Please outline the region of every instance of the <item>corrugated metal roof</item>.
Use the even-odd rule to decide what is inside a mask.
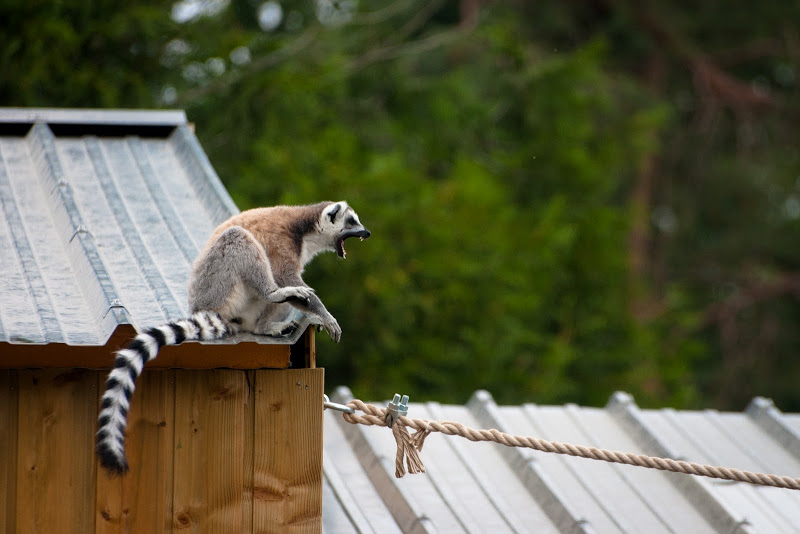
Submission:
[[[339,412],[325,410],[323,528],[326,533],[442,532],[697,533],[800,533],[800,492],[796,491],[736,483],[503,446],[434,434],[427,438],[421,454],[427,473],[394,478],[396,446],[390,430],[346,423]],[[457,421],[474,428],[494,428],[508,433],[627,452],[672,458],[800,478],[800,416],[781,413],[768,399],[756,398],[744,413],[640,409],[629,395],[617,392],[604,408],[534,405],[498,406],[487,392],[476,392],[466,405],[444,405],[436,403],[410,403],[409,417]],[[332,396],[336,402],[346,403],[353,397],[342,387]]]
[[[85,110],[0,108],[0,275],[0,343],[65,343],[71,345],[104,345],[119,324],[132,324],[139,329],[188,316],[187,290],[191,263],[216,225],[238,211],[203,152],[182,111]],[[302,327],[292,339],[258,341],[293,343],[302,332]]]

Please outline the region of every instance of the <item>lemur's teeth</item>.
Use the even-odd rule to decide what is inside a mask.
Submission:
[[[360,241],[363,241],[365,239],[362,237],[360,237]]]

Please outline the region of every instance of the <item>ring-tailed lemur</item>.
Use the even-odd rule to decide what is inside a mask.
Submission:
[[[243,331],[270,336],[281,336],[293,333],[299,325],[288,319],[292,306],[306,313],[312,323],[326,329],[336,343],[340,338],[342,329],[312,289],[301,278],[304,266],[320,252],[333,251],[345,259],[344,241],[352,237],[369,238],[370,232],[360,222],[358,216],[345,201],[299,206],[280,206],[248,210],[232,217],[218,226],[193,264],[187,293],[192,317],[149,329],[137,335],[129,345],[118,352],[103,395],[96,439],[96,450],[103,467],[113,474],[124,474],[128,468],[124,447],[124,440],[130,399],[144,364],[155,357],[162,346],[179,344],[188,340],[214,340]]]

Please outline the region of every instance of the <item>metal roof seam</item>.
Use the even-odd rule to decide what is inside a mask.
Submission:
[[[789,426],[784,420],[783,414],[774,404],[772,400],[762,397],[756,397],[750,403],[746,409],[745,413],[763,430],[794,456],[800,460],[800,435]]]
[[[341,509],[352,525],[356,528],[358,533],[364,533],[375,532],[358,508],[356,501],[348,490],[347,485],[333,466],[332,462],[327,453],[323,450],[323,474],[336,498],[339,503]]]
[[[715,409],[707,409],[703,411],[704,421],[710,422],[707,427],[722,435],[723,439],[711,441],[721,445],[723,450],[732,449],[736,455],[746,458],[746,460],[730,460],[719,451],[714,454],[717,462],[726,465],[730,462],[742,469],[758,472],[769,473],[770,469],[761,456],[744,443],[746,436],[739,436],[729,431],[729,427],[722,421],[722,417],[719,411]],[[754,509],[759,509],[769,521],[775,521],[770,527],[770,531],[780,531],[783,524],[790,524],[790,518],[783,513],[779,497],[771,499],[766,498],[763,491],[756,487],[748,484],[739,485],[740,492],[752,505]],[[757,520],[756,524],[763,525],[763,520]],[[781,497],[785,495],[782,491]],[[708,443],[709,439],[703,442]]]
[[[694,505],[703,516],[720,532],[747,534],[755,534],[746,518],[737,513],[723,500],[716,493],[708,480],[689,475],[668,476],[670,482],[687,495],[687,500]],[[643,447],[647,453],[677,460],[686,458],[671,448],[659,438],[657,433],[643,418],[632,396],[626,393],[615,392],[605,407],[631,434]]]
[[[335,506],[347,510],[342,512],[359,532],[382,534],[400,534],[401,530],[392,516],[387,505],[375,491],[373,486],[354,451],[349,444],[340,426],[341,415],[337,412],[325,409],[323,429],[324,437],[323,477],[328,486],[328,494],[334,497],[333,503],[323,495],[323,530],[326,530],[325,511]],[[327,514],[328,519],[339,514]]]
[[[161,217],[170,231],[171,237],[180,250],[186,260],[191,263],[199,252],[193,244],[192,239],[183,222],[178,216],[176,210],[157,179],[158,174],[155,167],[151,163],[149,155],[138,137],[130,136],[125,140],[139,169],[142,178],[146,185],[151,197],[158,208]]]
[[[88,269],[96,275],[80,286],[86,299],[92,301],[101,300],[104,316],[95,318],[98,325],[102,325],[101,337],[106,341],[118,324],[129,324],[131,321],[124,309],[113,305],[114,301],[122,301],[107,268],[103,263],[96,244],[91,234],[77,232],[81,228],[86,227],[71,191],[71,186],[64,181],[65,174],[58,160],[53,134],[44,123],[36,123],[28,135],[28,143],[35,160],[41,176],[45,179],[45,190],[51,189],[50,199],[55,202],[53,217],[64,216],[70,224],[58,224],[57,219],[55,224],[67,249],[76,235],[81,252],[69,254],[70,261],[74,262],[87,263]],[[72,269],[78,273],[83,270],[74,264]]]
[[[575,459],[564,455],[556,455],[555,460],[560,463],[564,470],[570,474],[572,478],[581,488],[585,496],[590,500],[593,507],[605,516],[605,520],[610,524],[614,525],[621,532],[626,532],[627,530],[622,522],[623,518],[618,514],[614,514],[612,508],[602,500],[603,495],[598,493],[597,489],[592,483],[592,477],[587,477],[581,467]],[[522,411],[532,427],[538,427],[537,418],[534,412],[540,408],[536,405],[531,403],[522,404]],[[536,434],[540,436],[546,436],[544,428],[537,428]],[[610,469],[610,466],[598,467],[589,465],[587,469]],[[584,509],[584,513],[589,514],[592,512],[588,509]],[[543,422],[541,427],[548,427]],[[598,524],[597,529],[601,528]]]
[[[549,476],[534,462],[529,461],[528,457],[533,452],[516,448],[504,448],[502,456],[512,470],[520,476],[524,485],[539,504],[554,524],[562,531],[589,534],[596,531],[587,519],[581,517],[570,501],[563,496],[556,485],[551,481]],[[508,426],[504,421],[490,393],[486,391],[480,390],[474,393],[467,403],[467,407],[480,424],[487,428],[495,428],[502,432],[508,432]]]
[[[173,146],[178,159],[189,169],[194,178],[191,183],[198,198],[217,225],[240,211],[233,201],[217,175],[197,139],[186,124],[178,127],[169,139]]]
[[[510,508],[504,501],[494,495],[498,492],[491,491],[492,486],[491,479],[470,461],[465,449],[469,445],[460,439],[448,439],[446,441],[450,449],[462,464],[464,469],[468,472],[473,479],[479,482],[479,486],[486,499],[490,502],[493,507],[503,519],[512,532],[525,532],[525,528]],[[434,402],[428,402],[426,406],[432,417],[438,420],[445,420],[441,410],[441,404]]]
[[[426,471],[426,476],[444,504],[449,509],[464,532],[475,532],[474,527],[477,523],[477,518],[474,517],[471,510],[458,498],[454,490],[452,490],[446,479],[446,474],[442,472],[434,467]],[[428,405],[425,405],[426,410]],[[445,444],[446,448],[449,445]]]
[[[726,437],[729,443],[738,443],[737,436],[729,431],[725,424],[721,420],[721,416],[718,410],[706,410],[707,418],[718,432]],[[761,456],[748,448],[740,445],[739,451],[754,463],[751,465],[739,465],[738,468],[758,472],[769,472],[769,467],[763,463]]]
[[[766,532],[779,532],[769,513],[763,510],[754,495],[758,489],[754,486],[726,481],[721,482],[711,481],[702,477],[687,477],[692,481],[708,489],[709,494],[727,511],[729,517],[735,520],[736,532],[759,532],[753,524],[771,523]],[[688,424],[687,418],[697,418],[701,430],[714,427],[706,421],[711,410],[679,412],[673,408],[664,408],[659,411],[675,436],[680,439],[691,453],[686,453],[695,461],[708,464],[721,463],[718,459],[720,447],[725,445],[716,440],[704,440],[700,434]],[[747,515],[740,513],[743,509],[748,511]]]
[[[63,341],[57,318],[53,312],[53,306],[43,280],[37,266],[32,246],[29,242],[20,213],[12,199],[14,194],[6,168],[6,162],[0,149],[0,202],[7,220],[13,242],[13,251],[19,262],[29,294],[35,303],[38,321],[45,342],[54,342]],[[26,339],[22,341],[29,342],[33,340]]]
[[[182,308],[166,283],[163,276],[134,223],[110,170],[105,154],[96,137],[87,137],[85,141],[86,147],[102,191],[120,228],[122,236],[135,261],[145,281],[152,292],[165,320],[181,319],[184,314]]]
[[[610,468],[628,489],[662,526],[669,530],[669,524],[667,520],[659,514],[655,506],[651,503],[648,495],[643,495],[638,489],[629,476],[630,471],[625,466],[618,464],[607,464]],[[568,416],[593,446],[600,447],[598,438],[584,425],[581,423],[579,415],[580,409],[576,404],[567,404],[565,408]],[[609,510],[609,515],[623,517],[624,513],[629,508],[630,500],[618,511]],[[613,500],[617,500],[619,497],[616,493]],[[607,505],[603,504],[603,508],[607,508]],[[653,476],[659,476],[654,473]],[[624,527],[623,530],[629,530]]]

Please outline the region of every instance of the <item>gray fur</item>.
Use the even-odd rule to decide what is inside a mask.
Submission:
[[[286,333],[294,325],[288,318],[291,305],[306,313],[312,322],[326,329],[334,341],[339,342],[341,328],[319,298],[301,277],[305,265],[321,252],[334,251],[344,257],[343,241],[350,237],[368,238],[370,233],[361,223],[351,207],[343,201],[337,203],[325,202],[309,206],[262,208],[237,215],[220,226],[193,265],[189,288],[189,302],[192,312],[203,310],[215,311],[226,321],[237,320],[242,330],[264,335],[278,336]]]
[[[277,287],[269,261],[263,248],[249,231],[239,226],[232,226],[226,230],[212,243],[205,250],[193,266],[188,295],[191,311],[214,310],[226,319],[241,319],[241,329],[259,334],[279,336],[287,325],[279,324],[273,329],[263,324],[268,317],[261,319],[270,303],[281,303],[293,298],[306,301],[313,293],[313,289],[306,287]]]

